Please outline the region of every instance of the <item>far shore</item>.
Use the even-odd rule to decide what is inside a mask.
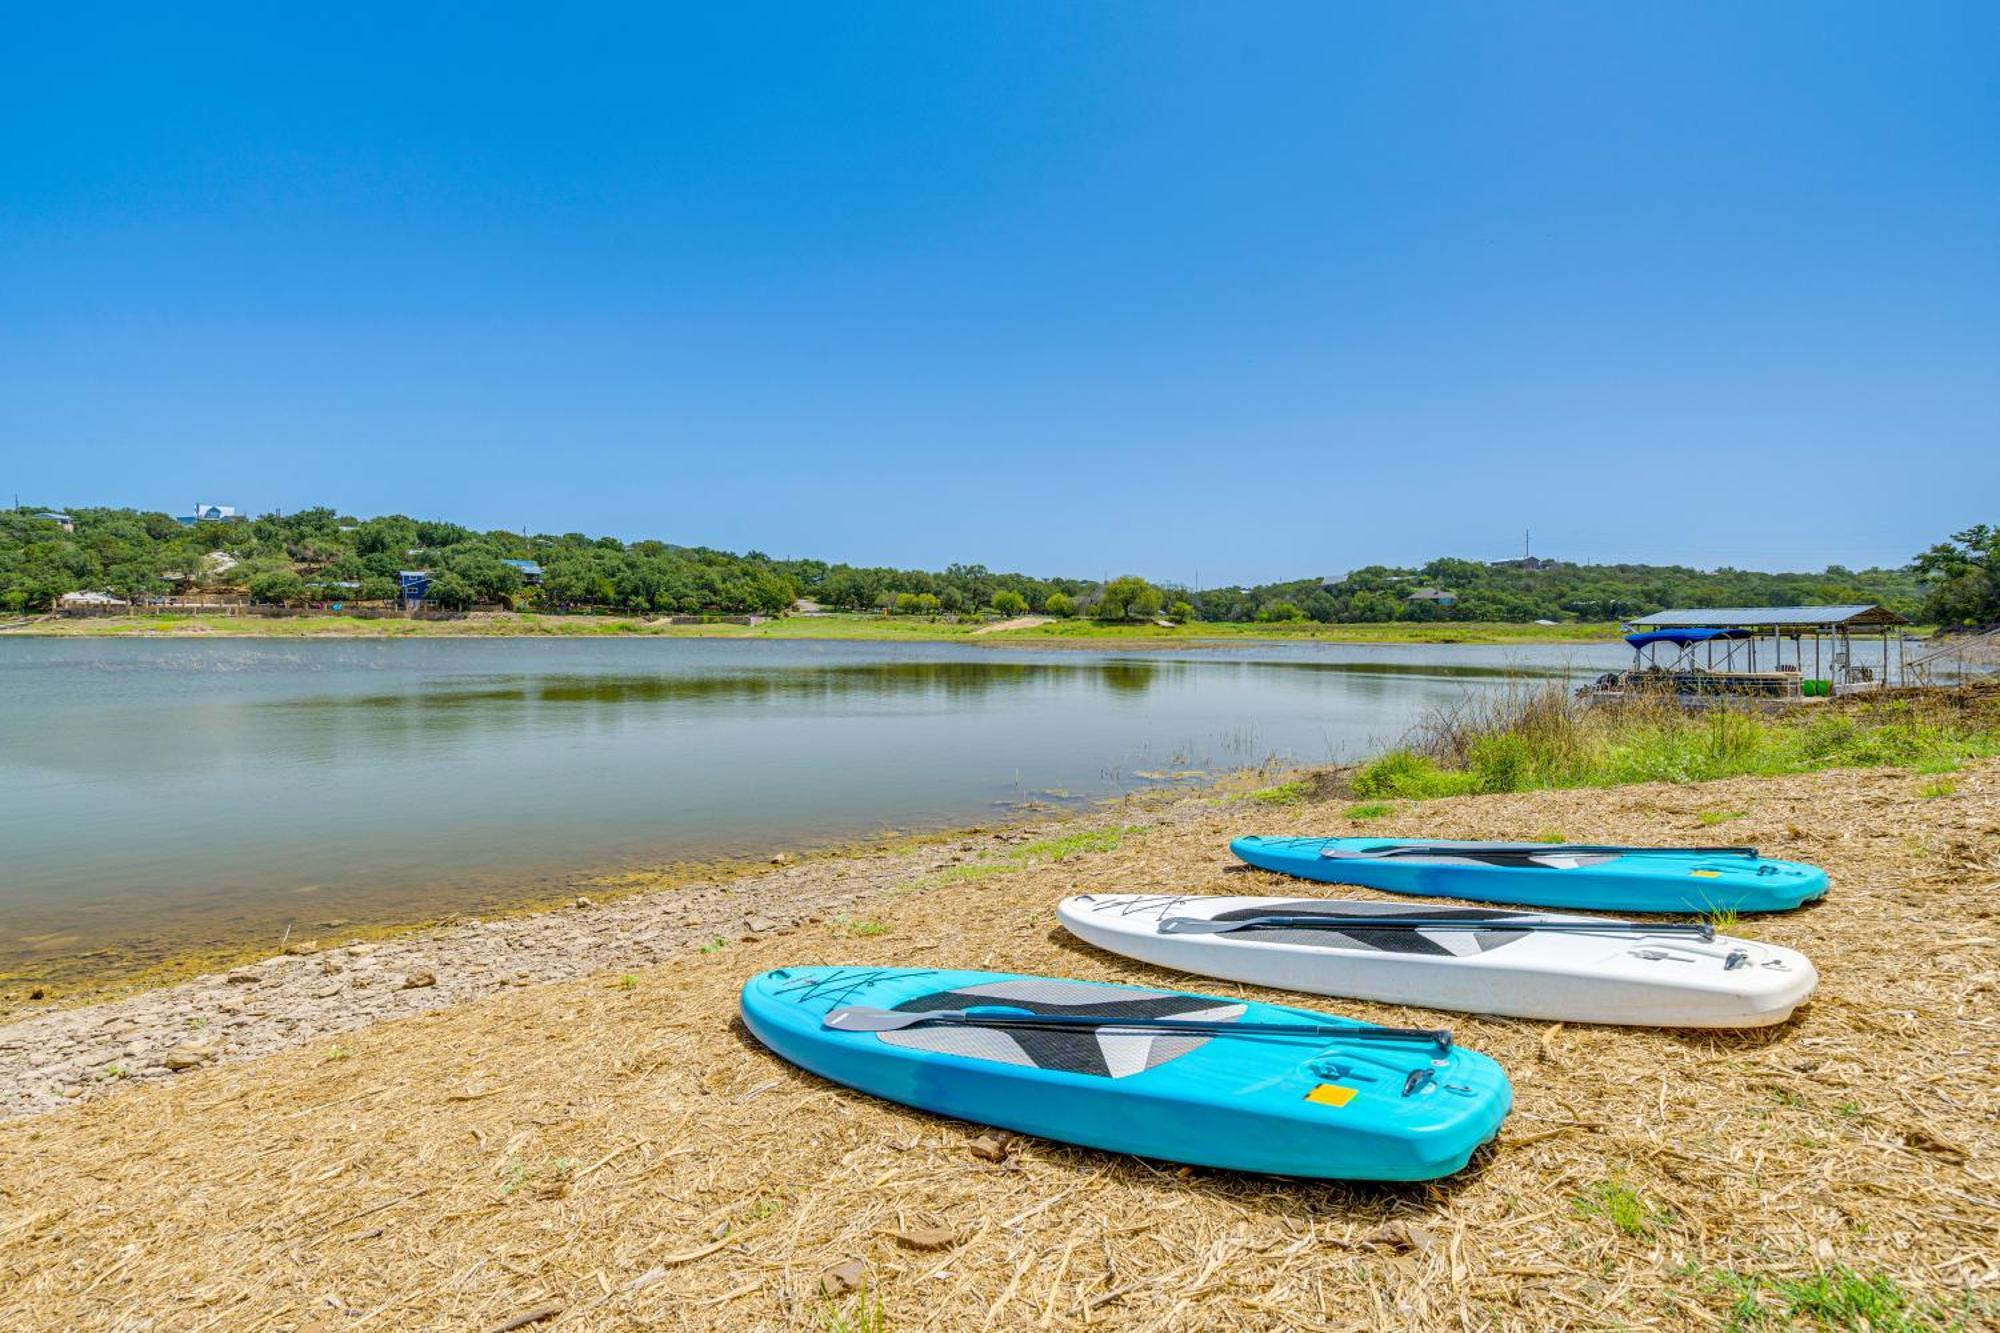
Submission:
[[[396,638],[417,637],[668,637],[827,641],[960,643],[992,647],[1060,647],[1146,649],[1313,643],[1395,646],[1435,644],[1596,643],[1616,640],[1620,627],[1614,622],[1580,622],[1549,625],[1498,622],[1262,623],[1110,624],[1087,620],[1038,620],[1038,624],[856,614],[792,615],[750,624],[716,621],[688,624],[636,616],[542,614],[531,612],[476,612],[453,619],[372,618],[332,613],[271,616],[256,614],[140,614],[79,617],[41,616],[0,623],[0,636],[118,637]]]

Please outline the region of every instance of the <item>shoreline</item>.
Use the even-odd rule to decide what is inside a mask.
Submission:
[[[876,853],[769,871],[696,900],[671,891],[419,936],[351,954],[338,945],[180,987],[149,1029],[121,1003],[46,1015],[0,1033],[4,1069],[54,1051],[54,1027],[109,1058],[169,1036],[182,1048],[162,1074],[96,1079],[91,1094],[0,1121],[0,1195],[19,1222],[0,1234],[0,1324],[119,1327],[140,1322],[490,1328],[552,1306],[564,1328],[832,1326],[854,1300],[822,1275],[856,1273],[887,1327],[1460,1326],[1522,1331],[1588,1322],[1677,1327],[1813,1323],[1814,1299],[1871,1300],[1875,1327],[1978,1326],[2000,1313],[1991,1245],[2000,1127],[1969,1092],[1990,1074],[2000,759],[1964,764],[1951,794],[1927,795],[1927,775],[1890,768],[1404,801],[1357,824],[1337,783],[1304,785],[1283,803],[1188,794],[1158,809],[1017,827],[899,857]],[[982,1129],[852,1093],[782,1063],[741,1032],[734,997],[746,975],[788,965],[966,966],[1243,994],[1080,946],[1055,925],[1054,901],[1072,892],[1286,893],[1300,886],[1234,862],[1229,832],[1488,837],[1551,829],[1573,840],[1711,841],[1718,812],[1736,840],[1827,867],[1835,887],[1819,904],[1735,923],[1730,932],[1803,950],[1820,967],[1820,990],[1787,1024],[1742,1034],[1539,1024],[1257,990],[1257,996],[1374,1022],[1437,1025],[1504,1065],[1516,1098],[1500,1137],[1465,1173],[1430,1185],[1364,1187],[1176,1168]],[[719,918],[736,923],[721,947],[697,943]]]
[[[935,845],[985,840],[1006,844],[1015,831],[1086,827],[1175,806],[1185,801],[1211,802],[1287,779],[1294,769],[1252,765],[1214,772],[1197,781],[1175,780],[1086,801],[1029,802],[973,823],[894,829],[796,845],[779,841],[752,854],[621,865],[578,865],[526,880],[489,884],[484,905],[446,906],[442,914],[399,915],[299,921],[258,935],[165,941],[157,953],[134,960],[131,942],[111,942],[81,953],[21,961],[0,972],[0,1029],[29,1015],[94,1006],[173,986],[205,973],[220,973],[264,958],[298,940],[321,939],[375,945],[468,923],[515,921],[560,912],[581,897],[601,906],[640,896],[728,890],[728,886],[834,862],[846,863],[878,858],[921,860]],[[102,957],[118,958],[107,971],[92,972],[86,964]]]
[[[101,1096],[197,1065],[170,1066],[169,1053],[191,1046],[197,1063],[251,1058],[303,1041],[468,1001],[504,989],[571,979],[612,969],[653,967],[664,957],[850,919],[933,876],[979,878],[1014,872],[1043,859],[1037,848],[1108,840],[1247,795],[1262,784],[1292,777],[1296,771],[1249,768],[1198,785],[1131,793],[1090,807],[750,858],[607,873],[579,871],[566,892],[427,921],[344,922],[288,934],[275,955],[269,942],[193,948],[101,982],[61,987],[17,972],[0,1004],[0,1119]],[[211,1022],[223,1036],[219,1044],[203,1040]]]
[[[1300,630],[1253,624],[1201,623],[1174,627],[1101,625],[1076,619],[1011,628],[975,621],[953,623],[859,615],[787,616],[755,625],[726,623],[670,624],[630,617],[481,612],[449,621],[335,615],[265,616],[142,615],[94,617],[45,616],[0,627],[0,639],[171,639],[212,637],[258,639],[531,639],[680,638],[794,642],[961,643],[975,646],[1146,650],[1311,644],[1366,646],[1495,645],[1590,645],[1617,641],[1618,625],[1609,622],[1545,626],[1507,622],[1398,622],[1319,625]]]

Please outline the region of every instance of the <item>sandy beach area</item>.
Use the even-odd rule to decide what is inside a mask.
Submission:
[[[1884,1327],[1976,1327],[2000,1315],[2000,1135],[1989,1100],[2000,1074],[2000,763],[1967,766],[1945,796],[1911,772],[1887,769],[1405,802],[1360,825],[1333,781],[1286,805],[1217,793],[794,865],[738,879],[352,945],[325,938],[265,962],[101,1005],[14,1017],[0,1045],[0,1326],[25,1328],[1466,1329],[1785,1327],[1848,1303]],[[1807,952],[1823,975],[1819,992],[1791,1023],[1767,1032],[1723,1034],[1547,1025],[1293,996],[1282,998],[1375,1021],[1439,1023],[1506,1065],[1518,1102],[1499,1139],[1457,1177],[1423,1186],[1348,1186],[1197,1171],[1003,1135],[876,1101],[791,1068],[758,1047],[735,1017],[735,990],[749,973],[793,963],[960,964],[1243,994],[1243,988],[1168,974],[1076,944],[1055,925],[1054,901],[1073,891],[1272,892],[1282,881],[1233,862],[1232,832],[1365,831],[1464,837],[1551,831],[1575,840],[1714,841],[1720,821],[1729,840],[1827,866],[1835,887],[1825,903],[1730,929]]]

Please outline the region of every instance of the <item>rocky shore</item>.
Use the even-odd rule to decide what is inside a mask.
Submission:
[[[677,954],[782,935],[802,927],[855,921],[914,882],[1054,835],[1114,823],[1171,819],[1179,805],[1170,798],[1161,809],[1139,814],[1128,806],[1073,820],[1021,824],[877,851],[799,861],[781,855],[769,872],[595,899],[582,895],[561,909],[493,920],[467,919],[380,940],[302,939],[261,961],[97,1004],[14,1016],[0,1031],[0,1117],[44,1111],[220,1062],[246,1059],[517,988],[654,966]]]

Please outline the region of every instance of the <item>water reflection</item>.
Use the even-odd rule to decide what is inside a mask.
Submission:
[[[1393,742],[1423,707],[1512,676],[1600,670],[1625,656],[1576,663],[1579,650],[1409,649],[1260,649],[1158,654],[1012,651],[929,645],[735,643],[715,641],[296,643],[0,641],[0,847],[0,964],[52,948],[130,947],[167,932],[260,937],[302,917],[405,918],[540,890],[571,872],[797,846],[898,829],[977,823],[1025,792],[1060,790],[1089,801],[1145,785],[1142,775],[1285,759],[1327,763]]]

